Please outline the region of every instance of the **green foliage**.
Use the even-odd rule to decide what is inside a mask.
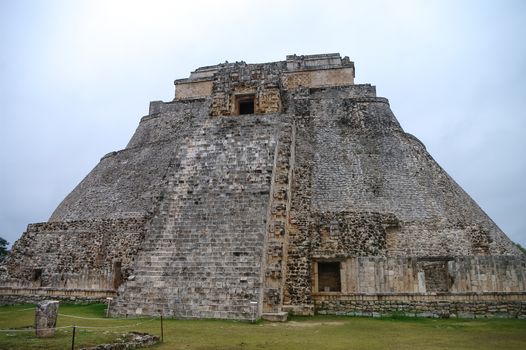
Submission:
[[[526,248],[522,247],[519,243],[514,243],[514,244],[522,253],[526,255]]]
[[[8,241],[1,237],[0,238],[0,259],[8,253],[7,247],[9,243]]]
[[[526,342],[526,320],[506,319],[476,319],[472,320],[408,318],[398,315],[387,318],[367,318],[319,315],[311,317],[293,316],[289,322],[283,323],[260,322],[253,324],[247,322],[219,320],[186,320],[164,319],[164,343],[151,348],[156,350],[169,349],[198,349],[202,350],[215,349],[287,349],[294,350],[317,349],[499,349],[523,349]],[[160,335],[160,322],[159,318],[149,319],[105,319],[105,304],[80,305],[61,304],[59,310],[58,327],[73,325],[95,327],[90,329],[76,328],[75,349],[114,342],[124,334],[132,330]],[[36,338],[33,332],[0,332],[0,349],[67,349],[71,347],[72,328],[58,329],[55,337],[43,339]],[[0,307],[0,329],[30,329],[34,321],[34,305],[29,305]],[[74,315],[78,318],[63,316]]]

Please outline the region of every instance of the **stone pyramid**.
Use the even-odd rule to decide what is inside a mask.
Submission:
[[[288,313],[304,314],[323,313],[358,315],[375,315],[396,312],[425,316],[492,316],[523,317],[526,313],[526,260],[513,244],[458,184],[439,166],[416,137],[404,132],[390,109],[388,99],[377,97],[374,85],[354,83],[354,63],[338,54],[290,56],[283,61],[260,64],[228,63],[198,68],[186,79],[176,80],[175,100],[168,102],[152,101],[149,115],[142,118],[136,131],[125,149],[107,154],[57,208],[47,223],[32,224],[14,246],[1,275],[0,300],[8,302],[49,297],[88,299],[113,298],[113,315],[164,315],[183,318],[284,319]]]

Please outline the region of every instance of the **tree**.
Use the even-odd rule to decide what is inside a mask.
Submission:
[[[526,249],[523,247],[518,243],[514,243],[517,248],[524,254],[526,254]]]
[[[8,252],[7,247],[9,243],[8,241],[1,237],[0,238],[0,261],[7,253]]]

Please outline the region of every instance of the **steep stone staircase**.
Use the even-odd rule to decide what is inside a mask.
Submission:
[[[177,317],[194,318],[221,318],[252,319],[258,311],[254,302],[259,300],[262,287],[261,273],[267,211],[276,144],[279,128],[271,119],[251,116],[246,118],[225,118],[206,121],[204,126],[186,140],[186,152],[175,160],[173,175],[168,176],[168,184],[157,210],[149,225],[148,233],[137,259],[133,276],[121,287],[113,311],[120,315],[160,314]]]

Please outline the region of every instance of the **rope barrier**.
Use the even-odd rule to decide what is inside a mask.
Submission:
[[[79,319],[94,320],[98,320],[113,321],[118,320],[120,319],[102,318],[96,318],[84,317],[72,315],[70,315],[58,313],[59,316],[74,318]]]
[[[128,324],[119,326],[106,326],[102,327],[96,326],[87,326],[71,325],[52,328],[43,328],[39,330],[55,330],[73,328],[86,329],[87,331],[91,330],[102,329],[106,330],[109,329],[116,329],[121,328],[134,327],[157,319],[155,318],[135,318],[135,320],[144,320],[144,321],[132,324]],[[131,318],[123,319],[101,318],[85,317],[58,313],[59,316],[77,319],[104,321],[129,321],[134,320]],[[19,332],[35,332],[35,328],[31,328],[27,329],[0,329],[0,333]],[[25,309],[0,312],[0,314],[4,313],[19,312],[31,310],[36,310],[33,306],[32,308],[25,308]]]
[[[151,321],[155,319],[151,319],[146,321],[133,324],[118,326],[107,327],[87,326],[83,326],[75,325],[76,328],[81,329],[103,329],[105,330],[123,328],[130,327],[134,327]],[[35,332],[35,331],[34,327],[30,329],[0,329],[0,332]],[[68,326],[64,326],[52,328],[45,328],[39,330],[45,330],[73,328],[73,324]]]
[[[43,328],[39,330],[63,329],[75,327],[81,329],[102,329],[106,330],[111,329],[116,329],[120,328],[133,327],[150,322],[156,320],[155,318],[151,318],[144,321],[132,324],[123,325],[119,326],[112,326],[108,327],[108,326],[103,327],[95,326],[87,326],[71,325],[52,328]],[[31,328],[29,329],[0,329],[0,332],[34,332],[36,328]],[[82,318],[81,316],[76,318]],[[94,317],[90,319],[95,319]]]
[[[32,329],[0,329],[0,332],[35,332],[35,328],[30,328]],[[53,330],[70,328],[74,327],[71,325],[69,326],[64,326],[52,328],[43,328],[39,330]]]
[[[35,310],[35,307],[31,307],[33,308],[27,308],[19,310],[4,311],[0,311],[0,314],[10,313],[15,312],[19,312],[31,310]]]
[[[98,318],[84,317],[72,315],[62,314],[63,313],[58,313],[59,316],[61,316],[79,319],[91,320],[95,320],[114,321],[125,321],[134,320],[149,319],[147,318]],[[152,320],[156,318],[151,318]]]
[[[156,319],[150,319],[148,320],[134,324],[125,325],[119,326],[106,327],[88,326],[76,326],[77,328],[90,329],[112,329],[121,328],[132,327],[140,325],[154,320]]]

